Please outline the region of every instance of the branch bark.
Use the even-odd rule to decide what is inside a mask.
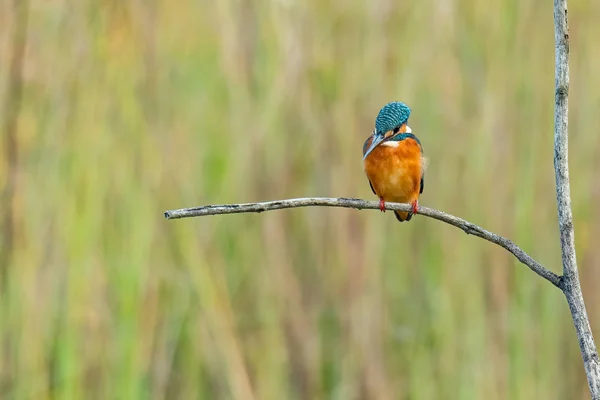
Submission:
[[[569,81],[569,38],[567,14],[567,0],[554,0],[555,50],[555,106],[554,161],[556,184],[558,216],[563,268],[562,288],[569,306],[577,335],[586,373],[589,388],[593,399],[600,399],[600,364],[581,289],[577,265],[574,241],[574,233],[570,193],[568,162],[568,103]]]
[[[164,214],[167,219],[174,219],[222,214],[260,212],[290,208],[318,206],[351,208],[358,209],[379,209],[379,202],[348,198],[299,198],[258,203],[233,204],[225,205],[211,205],[167,211]],[[502,247],[515,256],[519,261],[527,266],[533,271],[557,287],[561,285],[560,277],[544,267],[527,254],[514,243],[508,239],[486,230],[470,222],[444,212],[425,207],[419,206],[419,214],[441,221],[458,228],[468,234],[476,236]],[[408,204],[386,203],[386,209],[390,210],[411,211],[412,206]]]

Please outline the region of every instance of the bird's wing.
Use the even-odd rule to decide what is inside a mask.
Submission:
[[[423,149],[421,144],[419,140],[417,138],[417,141],[419,144],[421,150],[422,164],[422,174],[420,184],[420,194],[422,194],[424,189],[424,174],[427,160],[422,156],[423,154]]]
[[[375,195],[377,195],[370,180],[369,181],[370,187],[372,191]]]
[[[363,147],[363,156],[370,146],[373,139],[373,135],[370,135],[365,141]]]

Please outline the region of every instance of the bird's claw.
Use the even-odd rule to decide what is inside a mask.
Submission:
[[[412,207],[412,212],[413,214],[417,214],[418,212],[418,200],[415,200],[415,201],[411,203]]]
[[[381,212],[385,212],[386,211],[385,204],[384,200],[380,198],[379,204],[379,208]]]

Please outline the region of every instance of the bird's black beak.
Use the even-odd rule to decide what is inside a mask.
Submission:
[[[363,160],[363,162],[370,153],[374,149],[384,140],[384,138],[383,134],[381,134],[374,132],[373,137],[373,139],[370,146],[366,152],[364,153]]]

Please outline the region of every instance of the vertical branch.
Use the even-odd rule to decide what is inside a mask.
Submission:
[[[5,115],[5,119],[2,129],[2,135],[4,139],[4,157],[6,164],[6,181],[2,193],[2,204],[6,204],[2,222],[2,241],[0,249],[0,281],[3,291],[7,282],[8,266],[10,262],[13,247],[14,229],[13,203],[16,189],[17,167],[18,162],[17,131],[18,116],[21,105],[24,54],[27,40],[28,0],[14,0],[13,5],[14,24],[11,44],[12,48],[8,76],[8,83]]]
[[[568,166],[568,102],[569,80],[569,39],[567,15],[567,0],[554,0],[555,48],[555,139],[554,162],[556,181],[558,216],[563,267],[563,274],[561,287],[567,299],[578,338],[590,390],[593,399],[600,399],[600,364],[582,294],[578,273],[574,241],[574,233],[570,194],[570,190]]]

